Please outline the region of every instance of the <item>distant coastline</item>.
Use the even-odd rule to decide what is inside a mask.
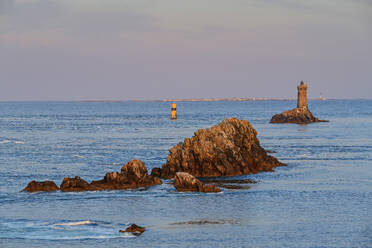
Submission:
[[[78,102],[211,102],[230,101],[288,101],[297,100],[294,98],[267,98],[257,97],[243,98],[233,97],[231,98],[188,98],[168,99],[164,99],[142,100],[81,100]],[[309,100],[337,100],[335,99],[326,99],[313,98]]]

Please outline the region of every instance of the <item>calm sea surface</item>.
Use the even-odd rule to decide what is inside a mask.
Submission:
[[[306,125],[284,124],[268,124],[272,115],[294,107],[296,101],[216,102],[178,103],[179,120],[170,121],[170,104],[157,102],[135,103],[19,102],[0,102],[0,247],[215,247],[284,247],[306,248],[311,247],[372,247],[372,101],[362,100],[336,101],[311,101],[309,105],[314,115],[332,122]],[[53,180],[59,185],[64,177],[80,176],[87,181],[101,179],[107,171],[119,171],[122,165],[134,158],[143,160],[148,168],[158,167],[165,162],[170,147],[193,134],[198,129],[214,125],[228,117],[236,117],[249,120],[258,132],[262,147],[276,152],[274,156],[288,165],[273,172],[236,177],[240,179],[253,179],[259,181],[248,189],[226,190],[219,194],[179,193],[169,183],[141,190],[68,193],[30,193],[19,192],[32,180]],[[127,227],[131,222],[148,228],[141,237],[119,234],[118,230]],[[221,224],[192,225],[179,223],[200,220],[217,221]]]

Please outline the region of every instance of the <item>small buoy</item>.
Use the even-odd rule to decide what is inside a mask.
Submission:
[[[172,120],[176,120],[177,118],[177,108],[175,103],[174,102],[171,106],[171,118]]]

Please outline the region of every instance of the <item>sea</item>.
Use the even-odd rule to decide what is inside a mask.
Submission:
[[[280,101],[259,101],[177,102],[178,120],[170,120],[171,105],[167,102],[0,102],[0,247],[55,247],[147,247],[180,247],[325,248],[363,248],[372,247],[372,100],[311,100],[308,106],[316,117],[331,121],[306,125],[269,123],[271,115],[296,107],[296,101],[284,100]],[[236,177],[231,179],[250,179],[258,182],[230,189],[222,188],[222,193],[178,193],[168,179],[158,186],[122,191],[27,193],[21,190],[32,180],[53,180],[59,186],[64,177],[78,176],[88,181],[102,179],[107,172],[120,170],[123,165],[132,159],[141,159],[150,170],[165,163],[170,147],[193,135],[196,130],[214,125],[229,117],[248,120],[257,131],[261,145],[288,166],[278,168],[274,171]],[[141,237],[118,232],[133,223],[147,228]]]

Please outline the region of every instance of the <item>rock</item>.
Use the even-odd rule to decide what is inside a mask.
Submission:
[[[275,114],[270,121],[270,123],[289,123],[302,124],[306,124],[316,122],[329,122],[326,120],[319,120],[318,118],[314,117],[312,113],[307,109],[309,108],[294,108],[294,109],[287,111],[284,112],[280,114]]]
[[[220,188],[223,188],[231,190],[240,189],[249,189],[252,187],[247,184],[254,184],[258,182],[250,179],[215,179],[203,178],[201,179],[200,179],[202,183],[206,183],[215,185]]]
[[[69,192],[88,191],[92,191],[97,190],[97,188],[93,186],[78,176],[74,177],[76,178],[64,178],[60,187],[61,191],[65,192]]]
[[[153,168],[151,172],[151,175],[157,177],[161,177],[161,169],[159,168]]]
[[[208,129],[201,129],[195,132],[193,138],[186,138],[183,142],[176,145],[170,149],[166,164],[163,165],[160,174],[162,178],[168,179],[174,177],[177,172],[186,172],[196,177],[207,177],[234,176],[257,173],[261,171],[272,171],[274,167],[286,165],[278,161],[275,157],[267,155],[266,151],[261,147],[255,130],[248,121],[234,118],[229,118],[214,126]]]
[[[132,189],[141,187],[154,186],[152,185],[162,184],[162,181],[157,177],[148,174],[147,168],[142,161],[138,160],[132,160],[122,167],[121,172],[110,172],[106,174],[102,180],[94,181],[89,183],[77,176],[74,178],[64,178],[60,186],[60,190],[66,192],[90,191],[103,190],[117,190]],[[32,181],[24,190],[29,192],[40,191],[53,191],[59,189],[54,183],[49,181],[41,182]]]
[[[162,183],[160,178],[153,176],[148,174],[147,168],[143,162],[139,160],[132,160],[126,164],[122,167],[121,172],[111,172],[106,174],[103,180],[96,181],[92,181],[91,185],[101,190],[129,189],[131,189],[150,186],[157,185]]]
[[[125,231],[121,230],[119,230],[119,232],[124,233],[126,232],[131,233],[134,235],[138,236],[142,234],[145,230],[145,228],[143,227],[137,226],[136,224],[132,224],[131,226],[125,229]]]
[[[276,151],[268,150],[265,151],[268,153],[276,153]]]
[[[23,191],[30,192],[36,192],[43,191],[48,192],[55,191],[59,190],[59,188],[53,181],[49,181],[47,180],[42,182],[38,182],[34,180],[33,179],[23,190]]]
[[[179,222],[171,223],[168,225],[215,225],[232,224],[239,224],[239,222],[235,220],[226,220],[222,219],[220,220],[216,219],[218,220],[195,220]]]
[[[193,176],[188,173],[184,172],[177,172],[174,178],[174,185],[177,190],[177,191],[188,192],[188,191],[193,192],[202,192],[209,193],[216,192],[220,192],[222,191],[215,186],[213,185],[205,185]]]

